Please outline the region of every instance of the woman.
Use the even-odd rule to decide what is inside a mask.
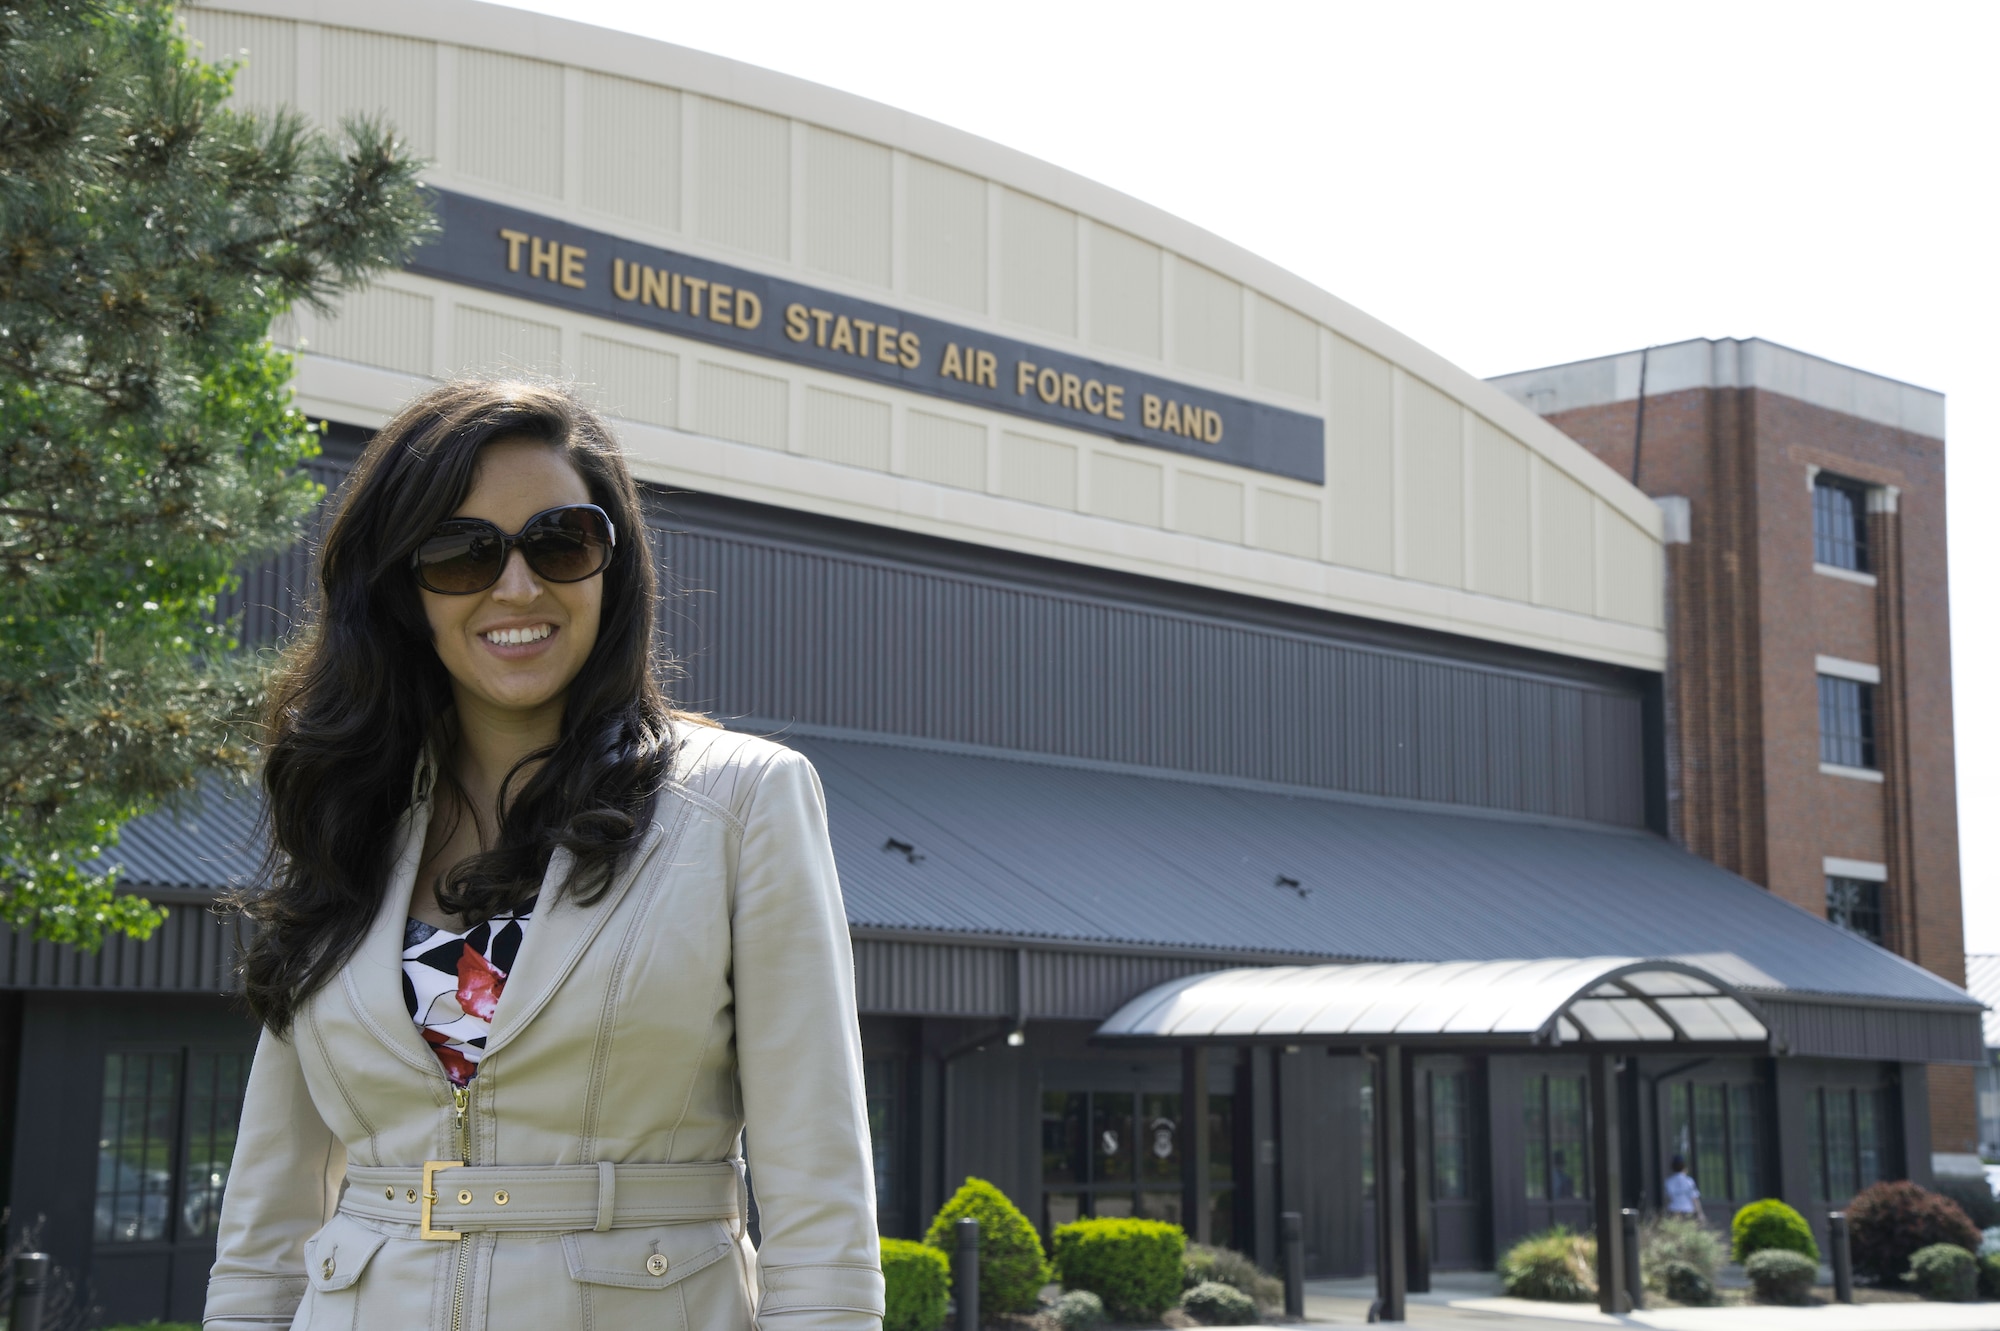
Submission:
[[[569,396],[544,387],[472,382],[432,390],[381,431],[361,458],[320,553],[321,607],[272,689],[264,776],[272,837],[271,873],[241,903],[259,929],[245,959],[246,996],[263,1023],[221,1219],[205,1327],[464,1331],[577,1328],[877,1328],[883,1310],[849,944],[815,773],[791,751],[671,711],[657,682],[652,565],[636,489],[605,426]],[[746,1125],[754,1154],[761,1248],[748,1240],[740,1142]]]

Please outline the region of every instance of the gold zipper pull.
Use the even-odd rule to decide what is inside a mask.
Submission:
[[[469,1137],[467,1117],[469,1105],[469,1087],[453,1087],[453,1093],[455,1124],[461,1151],[461,1159],[468,1164],[470,1160]]]

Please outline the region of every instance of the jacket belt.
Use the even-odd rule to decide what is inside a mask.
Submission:
[[[605,1230],[643,1224],[718,1220],[740,1223],[743,1212],[743,1180],[735,1161],[684,1164],[614,1163],[574,1166],[456,1166],[436,1171],[431,1222],[435,1228],[468,1232]],[[350,1167],[338,1209],[351,1215],[372,1220],[419,1224],[425,1183],[421,1167]]]

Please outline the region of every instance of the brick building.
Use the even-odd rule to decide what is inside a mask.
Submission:
[[[1671,833],[1692,850],[1956,983],[1965,982],[1957,840],[1947,584],[1944,396],[1760,340],[1696,340],[1501,377],[1493,381],[1658,500],[1668,515],[1668,802]],[[1977,1123],[1970,1067],[1931,1070],[1933,1148],[1939,1170],[1977,1173]]]

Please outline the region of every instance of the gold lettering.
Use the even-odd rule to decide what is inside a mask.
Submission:
[[[976,362],[972,377],[976,383],[997,390],[997,358],[994,353],[982,350],[975,352]]]
[[[871,335],[878,326],[873,322],[857,318],[852,321],[859,334],[858,343],[858,355],[864,358],[871,356],[870,343]]]
[[[1081,391],[1081,381],[1078,375],[1066,372],[1061,377],[1061,404],[1066,408],[1082,410]]]
[[[962,380],[966,378],[958,346],[954,343],[948,343],[944,353],[939,373],[940,377]]]
[[[1184,434],[1183,424],[1178,405],[1174,400],[1170,399],[1166,402],[1161,428],[1163,431],[1179,434]]]
[[[761,298],[751,292],[740,290],[736,293],[736,312],[735,323],[737,327],[745,329],[755,329],[760,325],[762,312]]]
[[[1061,374],[1052,368],[1043,368],[1038,372],[1036,380],[1036,392],[1042,402],[1053,405],[1059,402],[1061,395]]]
[[[1083,386],[1082,399],[1084,409],[1094,415],[1104,415],[1103,385],[1098,381],[1092,379],[1085,382]]]
[[[672,281],[671,310],[677,313],[681,312],[683,301],[683,279],[679,273],[673,273]]]
[[[851,321],[845,316],[838,316],[835,323],[830,344],[832,349],[845,351],[852,354],[856,351]]]
[[[830,311],[814,307],[810,311],[816,325],[816,345],[823,348],[828,345],[828,327],[834,316]]]
[[[1024,395],[1028,392],[1037,368],[1030,362],[1021,361],[1017,363],[1017,395]]]
[[[1152,394],[1142,394],[1142,421],[1146,428],[1156,429],[1161,428],[1162,411],[1160,398]]]
[[[1110,385],[1106,387],[1105,413],[1111,420],[1125,420],[1123,408],[1124,387],[1119,385]]]
[[[809,317],[806,307],[795,302],[786,306],[785,321],[785,333],[788,339],[797,342],[804,342],[810,335]]]
[[[709,316],[712,321],[727,324],[733,320],[733,312],[731,303],[734,288],[720,282],[711,284],[709,295]]]
[[[653,305],[664,310],[670,308],[672,286],[669,272],[665,270],[656,270],[648,266],[643,269],[641,284],[641,303]]]
[[[704,293],[710,285],[708,280],[689,276],[684,279],[684,283],[689,292],[688,312],[692,317],[700,318],[703,312],[701,307]],[[679,311],[678,301],[675,309]]]
[[[560,283],[573,288],[584,288],[586,284],[583,272],[583,265],[588,253],[580,247],[564,244],[561,248]]]
[[[530,238],[527,234],[513,229],[502,228],[499,232],[500,237],[507,242],[508,249],[507,266],[509,272],[519,272],[521,248]]]
[[[614,258],[613,287],[615,298],[624,301],[634,301],[639,298],[641,282],[641,266],[635,263],[628,266],[623,259]],[[627,278],[628,271],[630,280],[628,285]]]
[[[1212,410],[1205,410],[1204,429],[1203,437],[1206,443],[1215,444],[1220,442],[1223,436],[1223,421],[1219,412]]]
[[[898,335],[899,353],[899,362],[902,367],[908,369],[917,369],[921,363],[920,340],[915,332],[905,331]]]
[[[878,327],[876,357],[879,361],[893,365],[897,363],[898,330],[891,327]]]
[[[535,277],[545,276],[548,280],[557,281],[561,247],[554,242],[544,243],[539,237],[530,237],[530,276]]]

